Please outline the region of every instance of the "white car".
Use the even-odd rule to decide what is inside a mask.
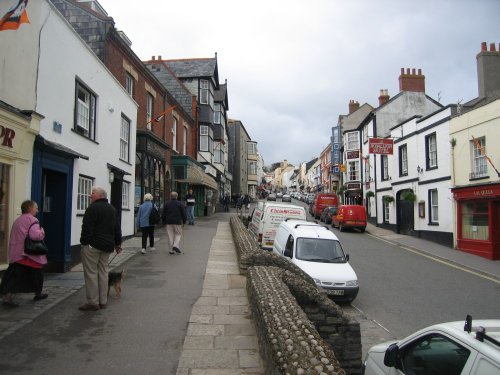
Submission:
[[[336,301],[344,301],[351,302],[357,296],[359,289],[357,276],[348,261],[350,257],[345,254],[337,237],[326,227],[313,222],[303,220],[287,219],[281,223],[277,230],[273,246],[274,253],[287,258],[314,279],[315,283],[326,291],[328,295]]]
[[[427,375],[500,375],[500,320],[474,320],[468,315],[464,325],[463,321],[438,324],[421,330],[400,341],[376,345],[369,349],[363,364],[363,375],[395,375],[404,374]]]

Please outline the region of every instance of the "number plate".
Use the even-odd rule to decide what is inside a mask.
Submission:
[[[341,296],[339,295],[344,295],[344,290],[326,290],[327,294],[332,295],[336,295]]]

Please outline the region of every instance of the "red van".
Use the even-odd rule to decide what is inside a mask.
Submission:
[[[339,207],[337,214],[332,216],[332,227],[338,227],[342,232],[346,228],[357,228],[364,232],[366,228],[367,223],[367,219],[366,208],[360,205],[343,205]]]
[[[310,212],[315,219],[319,219],[322,212],[325,207],[332,206],[338,206],[338,199],[336,194],[328,193],[317,193],[314,198],[311,208]]]

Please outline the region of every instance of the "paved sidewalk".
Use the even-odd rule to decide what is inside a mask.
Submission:
[[[228,375],[263,374],[262,362],[258,349],[258,342],[254,325],[250,314],[246,289],[246,276],[240,274],[235,247],[229,222],[221,221],[218,225],[217,233],[212,242],[205,277],[202,294],[194,306],[190,317],[189,324],[177,370],[177,375]]]
[[[406,235],[398,234],[390,230],[384,229],[368,223],[366,232],[372,235],[397,245],[402,246],[435,258],[439,260],[447,262],[471,272],[479,274],[490,278],[497,282],[500,282],[500,260],[494,261],[471,254],[416,237]]]

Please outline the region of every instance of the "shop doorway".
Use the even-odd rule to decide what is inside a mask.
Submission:
[[[397,233],[408,235],[413,235],[414,229],[414,201],[402,199],[403,192],[412,192],[412,190],[402,190],[397,193],[397,200],[396,198],[397,206]]]
[[[46,237],[46,242],[49,249],[48,260],[60,264],[65,262],[65,248],[67,228],[66,229],[67,219],[67,201],[66,197],[67,191],[67,174],[49,169],[43,169],[42,174],[42,187],[41,202],[39,202],[39,216],[41,224],[45,231]]]

